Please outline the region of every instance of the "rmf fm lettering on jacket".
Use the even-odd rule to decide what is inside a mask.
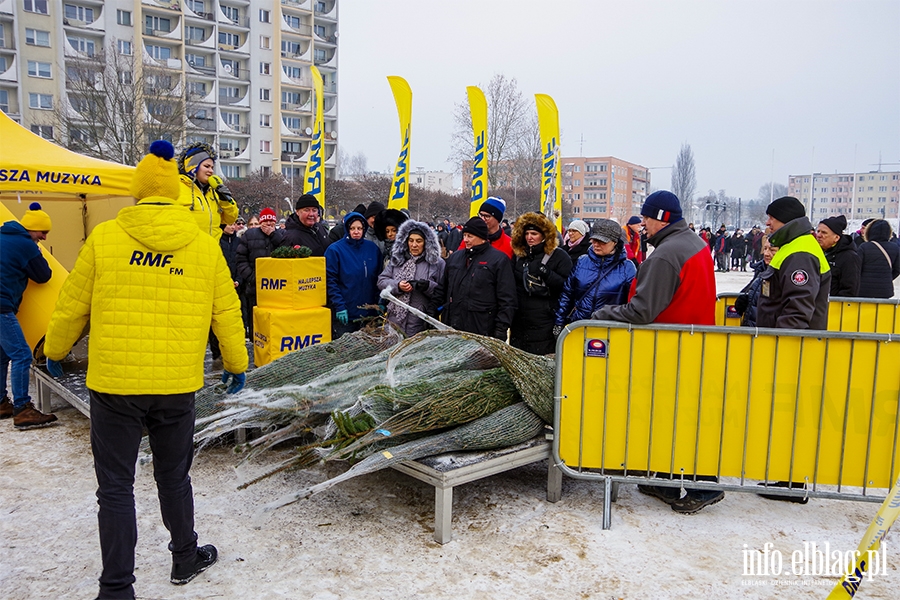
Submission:
[[[146,266],[164,268],[169,265],[174,257],[173,254],[154,253],[149,251],[145,252],[138,250],[134,250],[129,261],[129,266]],[[172,266],[169,269],[169,273],[173,275],[183,275],[184,273],[182,268]]]

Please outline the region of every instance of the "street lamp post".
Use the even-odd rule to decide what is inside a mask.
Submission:
[[[294,165],[295,155],[290,153],[289,157],[291,166],[290,177],[290,197],[293,198],[294,196]]]

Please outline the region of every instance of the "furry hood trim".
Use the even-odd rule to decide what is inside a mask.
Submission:
[[[516,256],[522,257],[526,256],[528,247],[524,237],[527,226],[533,226],[538,228],[544,235],[544,252],[548,255],[552,254],[558,245],[558,235],[554,224],[544,214],[533,212],[529,212],[522,215],[516,220],[511,237],[511,243],[513,251]]]
[[[430,264],[436,264],[442,260],[439,240],[435,232],[425,223],[408,219],[399,226],[397,235],[391,253],[391,264],[395,266],[400,266],[406,262],[411,257],[408,251],[407,241],[410,234],[413,230],[419,230],[423,233],[425,240],[425,260]]]

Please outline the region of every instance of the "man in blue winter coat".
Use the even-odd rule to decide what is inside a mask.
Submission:
[[[365,238],[369,227],[366,217],[358,213],[352,212],[344,216],[343,223],[345,234],[343,238],[332,244],[325,250],[327,291],[329,302],[333,312],[332,340],[346,333],[357,331],[361,325],[360,318],[375,315],[374,310],[359,308],[364,305],[374,305],[378,303],[377,279],[383,267],[382,252],[375,243]]]
[[[42,414],[33,406],[29,393],[29,380],[32,361],[32,351],[25,338],[17,317],[18,310],[29,279],[41,284],[48,282],[52,274],[48,263],[42,255],[37,242],[45,239],[51,228],[51,219],[37,202],[31,204],[20,223],[11,220],[0,226],[0,308],[0,356],[3,397],[0,403],[0,419],[13,417],[14,427],[21,430],[46,426],[58,420],[54,414]],[[8,373],[13,399],[11,403],[6,387]]]

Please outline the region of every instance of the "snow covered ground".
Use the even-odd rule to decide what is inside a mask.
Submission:
[[[194,462],[193,477],[199,542],[218,545],[220,562],[184,588],[168,584],[170,564],[167,533],[160,520],[151,467],[141,467],[135,485],[140,537],[137,548],[136,589],[139,598],[299,599],[414,598],[494,599],[647,598],[825,598],[837,578],[791,575],[791,555],[809,543],[843,552],[854,551],[877,508],[876,504],[812,499],[807,506],[765,500],[750,494],[732,493],[722,502],[693,516],[680,516],[659,501],[639,494],[634,486],[623,486],[613,510],[613,529],[604,532],[601,526],[602,486],[564,478],[562,501],[552,504],[545,501],[546,464],[540,462],[456,488],[452,542],[442,546],[433,541],[434,491],[430,486],[391,470],[348,481],[314,498],[284,508],[254,528],[256,508],[294,489],[321,481],[341,471],[340,465],[279,475],[239,492],[234,458],[228,447],[203,451]],[[0,594],[3,599],[94,598],[100,563],[88,419],[55,399],[60,426],[23,432],[15,431],[10,420],[0,422]],[[896,598],[900,583],[900,544],[887,537],[886,572],[864,581],[856,598]],[[767,549],[783,556],[782,575],[744,575],[744,553]],[[750,279],[750,273],[716,274],[720,291],[737,291]]]

